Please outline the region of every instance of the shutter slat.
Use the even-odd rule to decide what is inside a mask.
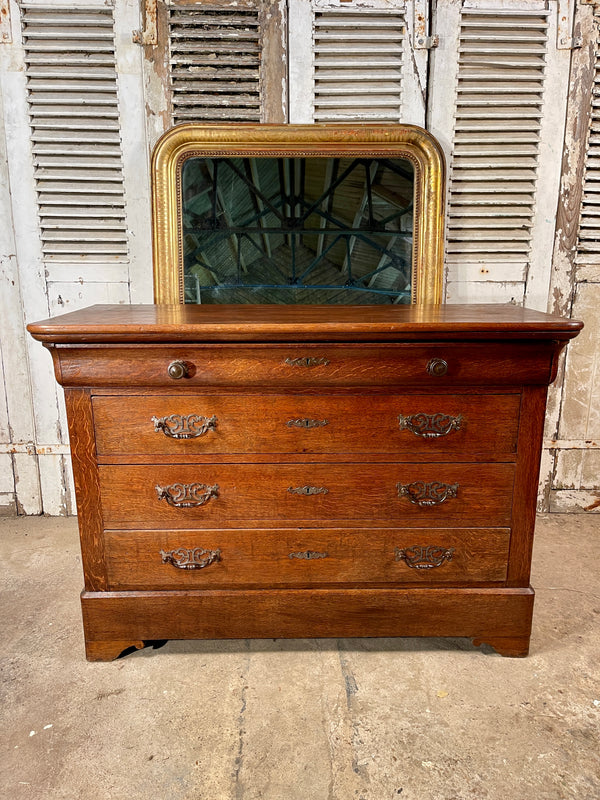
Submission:
[[[186,53],[201,54],[205,53],[218,57],[218,54],[237,53],[241,51],[245,54],[256,54],[257,59],[260,52],[260,45],[256,41],[239,43],[226,41],[221,37],[217,37],[212,41],[204,43],[186,41],[172,42],[173,47],[176,47],[178,52],[185,55]]]
[[[181,69],[175,68],[171,70],[171,76],[174,81],[173,91],[181,90],[186,90],[187,85],[195,85],[199,82],[210,81],[210,88],[222,81],[236,81],[236,85],[239,83],[247,89],[251,87],[255,87],[259,77],[258,69],[254,69],[243,67],[240,69],[222,68],[195,66],[188,66],[187,68]],[[245,85],[243,81],[250,81]]]
[[[62,191],[38,192],[38,198],[40,206],[43,210],[44,217],[51,215],[51,206],[58,206],[62,208],[69,207],[73,207],[73,215],[77,214],[76,207],[93,208],[93,213],[88,214],[92,219],[96,219],[99,214],[104,214],[104,208],[124,208],[124,197],[113,194],[102,194],[90,192],[76,193],[74,192],[70,194],[64,191],[64,186]]]
[[[225,28],[218,31],[191,27],[179,29],[174,28],[171,32],[171,36],[173,40],[180,39],[190,43],[191,48],[191,42],[205,39],[213,41],[226,41],[230,40],[243,41],[251,41],[256,43],[257,47],[260,40],[260,35],[258,30],[253,31],[241,29]]]
[[[43,68],[52,68],[61,66],[74,68],[81,66],[107,68],[112,67],[114,72],[114,54],[111,52],[105,53],[97,53],[92,56],[88,54],[83,56],[72,52],[46,53],[34,53],[28,50],[25,54],[25,60],[28,66],[36,69]],[[91,72],[93,77],[94,71]]]
[[[177,96],[178,108],[212,107],[218,105],[224,107],[235,107],[239,106],[248,108],[260,106],[260,101],[257,95],[252,95],[243,93],[230,95],[220,94],[186,94]]]
[[[125,218],[112,10],[107,7],[70,8],[66,9],[35,7],[24,4],[23,9],[23,31],[29,111],[43,254],[46,259],[70,261],[90,257],[95,263],[109,257],[111,261],[125,259],[128,251]]]

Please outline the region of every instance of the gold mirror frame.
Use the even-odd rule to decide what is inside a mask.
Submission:
[[[179,196],[182,164],[189,158],[238,156],[249,157],[372,157],[405,158],[413,164],[415,180],[412,304],[436,304],[442,302],[443,266],[443,235],[444,231],[443,198],[445,171],[444,156],[438,143],[430,133],[414,125],[290,125],[216,124],[205,125],[192,123],[176,126],[165,133],[156,144],[152,157],[152,214],[154,269],[154,299],[157,304],[178,304],[184,302],[184,279],[180,245],[181,215]]]

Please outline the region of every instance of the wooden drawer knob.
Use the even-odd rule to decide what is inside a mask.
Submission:
[[[448,366],[447,362],[443,359],[439,358],[432,358],[428,363],[426,369],[427,373],[432,376],[436,377],[440,377],[446,375],[448,371]]]
[[[189,372],[187,364],[183,361],[177,360],[170,363],[167,370],[169,377],[175,380],[178,380],[189,376]]]

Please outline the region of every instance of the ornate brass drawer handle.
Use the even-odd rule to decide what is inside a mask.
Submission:
[[[400,430],[409,430],[414,434],[423,438],[429,439],[445,436],[454,431],[460,430],[463,422],[462,414],[455,417],[441,413],[429,414],[421,412],[410,416],[398,415],[399,426]]]
[[[328,420],[318,420],[303,418],[293,419],[287,421],[286,425],[289,427],[296,427],[310,429],[310,428],[321,427],[325,426],[329,424]]]
[[[214,497],[218,497],[219,486],[217,484],[210,486],[199,483],[184,484],[180,483],[176,483],[172,485],[163,487],[156,485],[156,489],[159,501],[163,499],[171,506],[178,508],[189,508],[202,506]]]
[[[190,549],[184,548],[179,548],[169,551],[160,550],[163,564],[170,564],[178,569],[191,570],[198,570],[209,566],[214,563],[221,561],[221,553],[220,549],[214,550],[207,550],[198,547]]]
[[[329,557],[329,554],[326,552],[320,552],[309,550],[305,550],[307,551],[293,552],[289,554],[289,559],[297,559],[306,560],[321,559]]]
[[[306,367],[325,366],[329,364],[329,360],[324,357],[305,357],[289,358],[289,357],[284,360],[287,365],[301,367]]]
[[[440,546],[432,545],[425,546],[427,547],[415,546],[403,549],[395,548],[395,561],[404,561],[408,567],[420,570],[437,568],[446,562],[451,562],[455,548],[444,548]]]
[[[324,487],[317,487],[305,485],[301,487],[289,487],[287,492],[294,494],[306,496],[312,495],[323,494],[327,494],[329,490]]]
[[[160,418],[154,416],[150,419],[154,424],[154,432],[163,432],[166,437],[177,439],[188,439],[200,437],[211,430],[215,430],[217,426],[217,417],[213,415],[210,419],[197,414],[184,415],[173,414]]]
[[[398,482],[397,487],[399,497],[407,497],[411,503],[415,504],[421,507],[429,507],[439,505],[443,503],[449,498],[456,498],[459,484],[448,484],[435,481],[431,482],[416,481],[410,484],[404,485]]]

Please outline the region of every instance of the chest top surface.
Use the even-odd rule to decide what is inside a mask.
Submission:
[[[33,337],[47,344],[178,342],[208,342],[375,341],[402,342],[503,340],[551,340],[564,342],[576,336],[583,326],[582,322],[515,306],[489,305],[358,306],[212,305],[98,305],[27,325]]]

